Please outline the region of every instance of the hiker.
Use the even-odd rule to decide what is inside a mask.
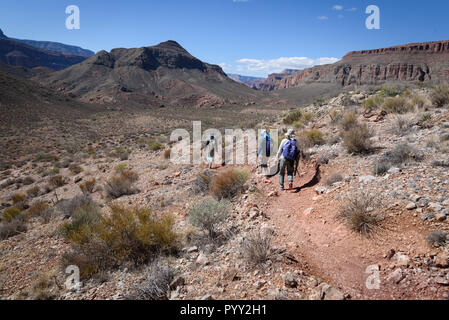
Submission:
[[[280,177],[279,179],[281,190],[285,190],[284,185],[285,174],[287,170],[287,173],[289,185],[288,191],[293,189],[293,175],[296,174],[297,166],[299,159],[299,154],[300,154],[297,142],[294,138],[296,133],[290,128],[285,135],[285,139],[283,139],[280,145],[278,152],[276,156],[276,160],[280,160]]]
[[[206,160],[209,165],[209,169],[212,169],[212,165],[214,161],[215,156],[215,152],[218,148],[216,139],[215,139],[214,135],[211,135],[209,141],[208,139],[202,149],[205,149],[206,159]]]
[[[270,136],[266,130],[262,130],[261,135],[259,139],[257,154],[259,162],[259,173],[262,173],[262,169],[263,170],[268,172],[268,160],[270,156],[271,152],[271,138]]]

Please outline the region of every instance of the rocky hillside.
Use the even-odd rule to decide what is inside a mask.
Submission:
[[[159,107],[169,105],[194,106],[198,107],[231,104],[240,100],[247,101],[255,98],[259,95],[249,88],[228,78],[219,66],[204,63],[191,55],[175,41],[168,41],[155,46],[130,49],[114,49],[110,52],[102,51],[82,63],[50,75],[38,78],[43,83],[72,96],[88,102],[97,102],[107,104],[124,102],[128,105],[139,105]]]
[[[43,149],[38,156],[18,159],[0,174],[0,296],[6,299],[217,299],[296,299],[300,300],[387,299],[449,299],[449,206],[448,193],[449,111],[449,87],[443,87],[407,90],[385,87],[370,91],[353,91],[276,116],[262,126],[268,129],[296,128],[297,138],[304,153],[292,191],[280,192],[277,177],[267,178],[252,165],[218,167],[208,171],[204,166],[180,165],[170,161],[176,144],[168,141],[168,135],[151,135],[145,131],[123,136],[97,135],[75,152],[61,146]],[[64,285],[66,279],[65,266],[79,265],[83,282],[77,287],[69,288]],[[367,288],[368,269],[379,273],[379,289]]]
[[[278,78],[274,77],[273,81],[260,89],[267,90],[274,90],[297,87],[312,83],[323,83],[338,84],[344,87],[352,85],[371,85],[389,82],[405,83],[431,81],[447,81],[449,77],[449,41],[438,41],[425,43],[404,45],[380,49],[351,52],[344,56],[341,61],[331,65],[318,66],[300,71],[291,76]]]

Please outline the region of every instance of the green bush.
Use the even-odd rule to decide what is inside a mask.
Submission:
[[[98,208],[91,206],[80,208],[73,217],[72,222],[64,225],[60,230],[60,234],[72,243],[72,252],[63,256],[63,262],[65,266],[73,264],[80,267],[80,273],[83,278],[88,278],[95,274],[109,269],[113,269],[128,263],[132,263],[137,266],[147,263],[165,252],[172,252],[178,248],[179,235],[174,231],[174,218],[170,215],[159,216],[153,213],[149,209],[136,207],[130,208],[119,205],[110,205],[111,215],[101,215]]]
[[[302,112],[300,110],[296,110],[291,112],[283,119],[283,123],[288,125],[301,120],[303,115],[302,116]]]
[[[115,199],[119,198],[125,195],[129,195],[133,194],[137,191],[134,187],[135,182],[139,180],[138,174],[132,171],[125,171],[120,174],[117,174],[113,176],[106,182],[105,186],[105,190],[107,194],[110,198]]]
[[[412,110],[412,106],[407,102],[405,98],[401,97],[391,97],[386,99],[385,99],[384,103],[382,107],[386,112],[391,113],[403,114],[408,112]]]
[[[207,231],[210,237],[213,238],[216,234],[216,226],[225,220],[229,214],[230,210],[230,203],[228,200],[224,200],[218,201],[214,199],[210,198],[202,201],[194,206],[189,212],[189,219],[191,224],[202,229]]]

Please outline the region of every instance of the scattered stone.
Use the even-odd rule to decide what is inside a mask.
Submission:
[[[283,276],[284,283],[287,287],[292,288],[296,288],[298,284],[297,280],[298,276],[297,274],[292,273],[288,273],[284,275]]]
[[[182,276],[177,276],[170,284],[170,289],[172,290],[176,290],[177,288],[185,285],[185,278]]]
[[[344,300],[345,298],[344,294],[340,292],[340,291],[326,283],[321,283],[316,289],[320,296],[321,301],[322,300]]]
[[[363,176],[359,177],[359,183],[367,184],[371,183],[375,181],[375,177],[370,175],[366,176]]]
[[[446,214],[442,212],[435,214],[435,219],[440,222],[442,222],[446,220]]]
[[[324,194],[328,193],[328,189],[324,187],[317,187],[316,186],[315,191],[318,195],[323,194]]]
[[[209,261],[207,257],[202,253],[200,253],[196,260],[196,262],[197,264],[202,265],[204,266],[209,264]]]
[[[415,202],[411,202],[407,204],[406,209],[409,210],[413,210],[417,208],[417,206]]]
[[[201,300],[206,301],[214,300],[212,296],[213,295],[207,294],[205,295],[201,298]]]
[[[439,253],[435,258],[435,264],[437,267],[444,268],[448,268],[449,266],[449,253],[445,252],[441,252],[443,253]]]
[[[388,281],[392,283],[397,284],[403,280],[405,276],[404,276],[401,268],[397,268],[396,270],[391,273],[390,274],[387,278]]]

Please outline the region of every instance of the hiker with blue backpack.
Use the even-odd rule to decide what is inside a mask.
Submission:
[[[271,152],[271,138],[267,131],[266,130],[262,130],[258,146],[257,154],[259,162],[259,171],[261,174],[263,170],[264,171],[268,172],[268,162]]]
[[[279,180],[282,191],[285,190],[284,185],[285,174],[287,171],[289,186],[288,190],[293,190],[293,178],[294,174],[296,174],[300,153],[297,142],[294,138],[296,133],[290,128],[285,135],[286,138],[282,140],[276,157],[277,160],[280,160],[280,176]]]

